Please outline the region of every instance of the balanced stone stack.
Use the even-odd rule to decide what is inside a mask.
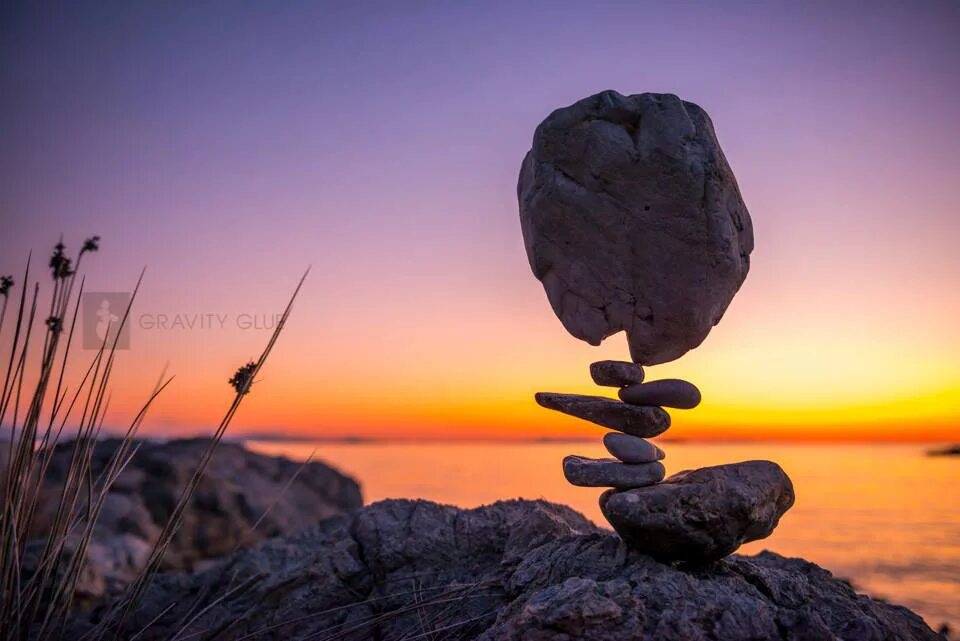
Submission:
[[[571,485],[611,488],[601,496],[600,505],[606,518],[630,546],[663,561],[709,562],[730,554],[743,543],[768,536],[794,500],[793,485],[779,466],[769,461],[753,461],[682,472],[665,480],[664,451],[646,439],[663,434],[670,426],[670,416],[663,408],[691,409],[697,406],[702,398],[698,389],[690,383],[676,378],[645,382],[642,366],[630,362],[602,361],[590,365],[592,379],[599,385],[619,388],[620,401],[604,397],[539,392],[535,399],[542,406],[616,430],[603,436],[603,445],[614,458],[596,459],[572,455],[563,460],[563,473]]]
[[[608,90],[551,113],[537,128],[531,148],[522,164],[518,185],[521,227],[529,262],[562,324],[573,336],[594,345],[623,330],[633,362],[603,361],[590,366],[596,384],[620,388],[620,401],[604,397],[548,393],[537,394],[540,405],[617,430],[603,438],[613,459],[596,460],[572,455],[563,461],[564,474],[572,484],[610,488],[600,499],[602,511],[627,544],[664,561],[710,562],[731,553],[743,542],[768,536],[794,500],[792,483],[780,467],[769,461],[752,461],[682,472],[664,480],[663,452],[647,440],[668,430],[671,418],[662,407],[689,409],[699,404],[700,394],[695,386],[677,379],[644,383],[643,367],[673,360],[699,345],[721,318],[748,273],[753,242],[752,222],[733,174],[718,143],[711,120],[703,109],[674,95],[648,93],[626,96]]]

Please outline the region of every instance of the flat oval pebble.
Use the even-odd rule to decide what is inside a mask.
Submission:
[[[686,381],[678,379],[664,379],[645,383],[637,384],[621,389],[619,393],[620,398],[626,403],[642,406],[660,406],[683,409],[691,409],[697,406],[701,400],[701,394],[697,387]]]
[[[634,489],[651,486],[664,479],[665,467],[659,462],[639,464],[627,464],[611,459],[592,459],[585,457],[571,455],[564,458],[563,467],[565,478],[573,485],[585,487],[604,487],[620,489]]]
[[[590,364],[590,371],[592,379],[597,385],[613,387],[621,387],[641,383],[644,379],[644,372],[641,366],[631,362],[605,360]]]
[[[659,407],[629,405],[616,400],[597,396],[540,392],[535,395],[536,402],[546,408],[554,410],[632,435],[643,437],[653,437],[666,431],[670,425],[670,416]]]
[[[603,442],[609,453],[624,463],[634,464],[655,462],[664,458],[665,454],[660,448],[644,439],[623,433],[612,432],[604,435]]]

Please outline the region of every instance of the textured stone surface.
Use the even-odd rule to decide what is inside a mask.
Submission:
[[[603,443],[609,453],[625,463],[646,463],[665,459],[665,452],[652,443],[644,439],[626,434],[611,432],[603,436]]]
[[[183,521],[164,557],[161,570],[193,570],[221,556],[280,534],[293,533],[325,518],[363,505],[358,483],[325,464],[314,461],[301,468],[302,463],[256,454],[234,443],[220,443],[185,512]],[[119,590],[136,577],[210,441],[203,438],[163,442],[141,441],[137,452],[107,494],[86,555],[87,563],[77,598],[91,601]],[[58,492],[69,465],[72,443],[58,444],[49,469],[33,534],[42,537],[56,511]],[[93,451],[92,470],[95,477],[106,467],[120,440],[109,439],[98,442]],[[266,512],[255,531],[250,528]]]
[[[665,473],[665,467],[660,462],[652,462],[636,464],[629,464],[613,459],[593,459],[569,454],[563,461],[563,469],[565,477],[571,484],[584,487],[603,487],[625,489],[645,487],[663,480]]]
[[[653,437],[666,431],[670,425],[670,416],[659,407],[635,406],[604,397],[541,392],[535,395],[536,401],[543,407],[557,411],[626,433],[642,437]]]
[[[327,520],[294,536],[276,538],[221,562],[199,575],[163,575],[156,578],[136,611],[131,613],[118,637],[128,639],[151,622],[146,639],[171,639],[185,621],[191,621],[178,639],[249,638],[259,641],[298,641],[332,639],[343,641],[434,639],[470,641],[702,641],[717,639],[725,641],[934,641],[939,638],[911,611],[857,594],[850,585],[813,564],[764,552],[754,557],[732,556],[708,567],[694,569],[662,564],[650,557],[627,549],[616,534],[597,528],[568,508],[543,502],[513,501],[467,510],[420,501],[386,501]],[[77,638],[87,622],[76,620],[65,638]]]
[[[654,486],[621,492],[608,491],[601,497],[600,504],[604,515],[631,548],[664,561],[706,562],[716,560],[733,552],[743,543],[764,538],[772,532],[782,515],[794,504],[794,493],[791,481],[779,466],[769,461],[750,461],[681,472]]]
[[[673,360],[701,343],[723,314],[747,274],[753,243],[752,224],[733,174],[721,150],[709,118],[703,109],[669,94],[624,95],[607,90],[552,113],[539,125],[519,173],[518,192],[521,226],[532,272],[543,284],[555,312],[571,335],[596,345],[611,334],[626,330],[632,359],[645,365]]]
[[[685,409],[691,409],[697,406],[701,400],[701,394],[698,388],[687,381],[676,379],[664,379],[645,383],[633,385],[619,390],[620,399],[626,403],[638,405],[649,405]]]
[[[606,360],[592,363],[590,367],[591,376],[596,385],[615,387],[620,387],[644,382],[644,371],[642,367],[631,362]]]

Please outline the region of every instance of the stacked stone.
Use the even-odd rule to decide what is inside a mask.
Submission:
[[[536,395],[537,402],[544,407],[590,421],[618,431],[607,433],[603,439],[604,446],[614,459],[595,459],[572,455],[563,460],[564,475],[571,484],[586,487],[607,487],[619,490],[629,490],[653,485],[665,479],[665,466],[660,462],[665,456],[664,451],[646,439],[662,434],[670,427],[670,416],[662,407],[691,409],[700,403],[700,391],[693,385],[683,380],[669,379],[644,383],[644,371],[640,365],[619,361],[601,361],[592,364],[590,368],[592,378],[597,385],[619,388],[620,402],[606,397],[569,394],[541,393]]]
[[[709,562],[730,554],[744,542],[768,536],[794,501],[793,485],[780,467],[770,461],[752,461],[681,472],[665,480],[664,451],[646,439],[663,434],[670,426],[670,416],[663,408],[693,409],[701,402],[700,391],[689,382],[672,378],[645,383],[642,366],[629,362],[601,361],[590,366],[592,379],[599,385],[619,388],[620,401],[606,397],[570,394],[538,393],[535,400],[542,406],[615,430],[602,437],[605,448],[614,458],[598,459],[569,455],[562,461],[565,478],[575,486],[611,488],[600,498],[601,511],[629,546],[663,561]]]
[[[790,480],[779,466],[769,461],[751,461],[681,472],[664,480],[663,453],[646,439],[662,434],[671,424],[664,407],[693,408],[701,398],[696,388],[682,380],[643,382],[643,366],[673,361],[700,344],[721,318],[748,273],[754,242],[751,218],[705,110],[674,95],[645,93],[627,96],[607,90],[552,112],[537,128],[518,178],[519,214],[526,252],[533,274],[542,283],[554,311],[570,334],[593,345],[624,330],[633,362],[602,361],[591,366],[592,379],[600,385],[619,387],[621,401],[603,397],[545,393],[536,395],[540,405],[617,430],[603,439],[613,459],[566,458],[563,465],[566,478],[575,485],[611,488],[599,500],[604,515],[630,547],[665,561],[710,561],[730,553],[743,542],[768,536],[795,498]]]

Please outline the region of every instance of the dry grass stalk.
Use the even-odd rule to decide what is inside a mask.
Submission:
[[[145,273],[140,276],[119,324],[110,327],[79,384],[71,392],[65,384],[65,374],[70,356],[84,283],[81,277],[78,293],[74,296],[77,274],[84,255],[99,249],[99,236],[86,240],[73,263],[62,242],[58,242],[49,261],[53,284],[36,377],[27,375],[32,333],[36,325],[40,288],[37,282],[29,295],[31,257],[27,261],[0,399],[0,423],[9,429],[7,458],[0,477],[0,628],[4,640],[45,641],[60,638],[70,613],[86,555],[105,498],[116,479],[137,451],[136,435],[151,405],[172,379],[163,377],[126,429],[119,446],[99,475],[93,478],[92,455],[110,403],[110,384],[121,331],[126,325]],[[143,595],[219,442],[277,340],[307,274],[303,276],[260,358],[247,369],[234,399],[157,542],[146,565],[125,597],[86,636],[92,639],[114,638],[113,634]],[[55,444],[61,441],[72,415],[82,405],[82,410],[73,428],[69,464],[56,501],[56,509],[39,542],[30,540]],[[9,294],[15,284],[11,276],[1,276],[0,332],[4,328]],[[44,408],[49,408],[48,420],[43,420]]]

